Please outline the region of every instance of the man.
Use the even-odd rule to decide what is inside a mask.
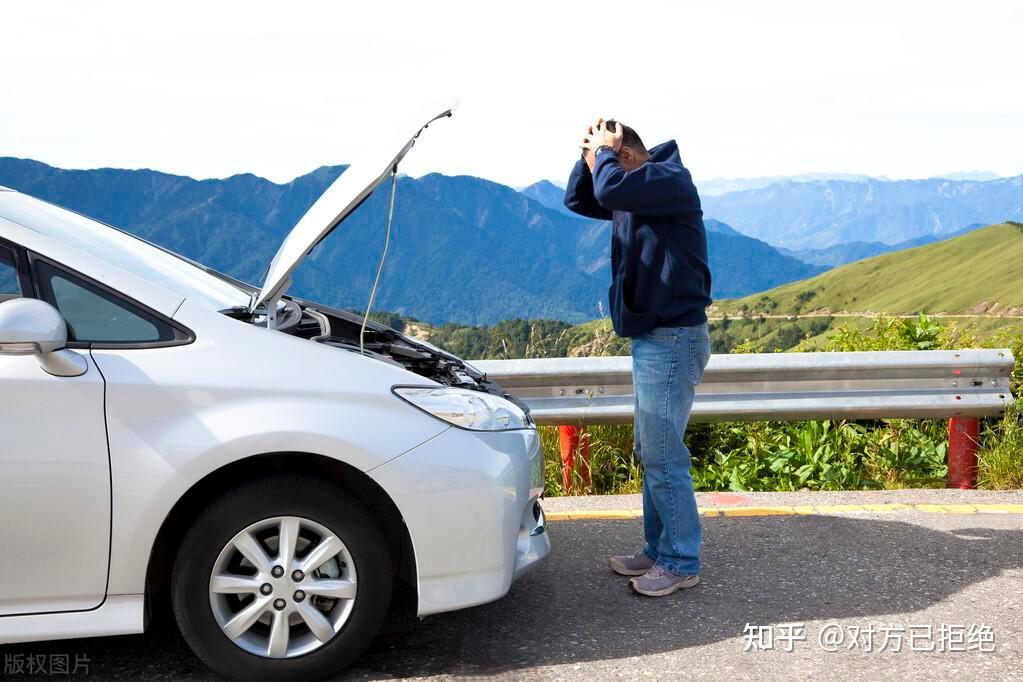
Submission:
[[[613,221],[611,257],[612,281],[609,291],[611,319],[617,335],[631,337],[635,396],[635,447],[644,467],[643,492],[645,548],[632,555],[610,557],[611,570],[629,577],[633,590],[646,596],[663,596],[699,583],[701,531],[690,471],[690,453],[683,441],[696,389],[711,353],[705,308],[710,304],[711,282],[701,204],[689,171],[682,165],[676,142],[670,141],[647,150],[634,130],[617,122],[599,119],[585,134],[581,144],[583,152],[568,181],[564,203],[572,211],[593,218]]]

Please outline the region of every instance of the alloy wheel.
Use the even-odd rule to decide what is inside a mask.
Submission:
[[[252,524],[235,535],[221,551],[215,562],[209,583],[209,601],[214,616],[224,635],[248,653],[269,658],[291,658],[308,654],[332,640],[347,622],[357,598],[357,576],[355,564],[345,544],[326,527],[309,519],[292,516],[270,517]]]

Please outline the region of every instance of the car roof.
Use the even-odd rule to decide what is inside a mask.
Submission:
[[[126,274],[132,277],[115,288],[165,314],[168,308],[173,313],[185,297],[208,308],[219,309],[243,305],[248,302],[249,294],[205,272],[194,263],[125,232],[69,210],[16,191],[0,193],[0,236],[8,236],[17,243],[109,285]],[[19,232],[18,236],[1,234],[12,230]],[[142,296],[150,296],[154,302],[144,300]]]

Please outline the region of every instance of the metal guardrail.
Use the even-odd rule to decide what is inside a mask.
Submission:
[[[1014,359],[1009,349],[978,349],[974,350],[745,354],[713,355],[697,390],[692,420],[792,420],[822,418],[936,418],[999,415],[1012,400],[1009,385]],[[528,404],[538,424],[625,423],[632,421],[634,404],[631,357],[581,357],[541,359],[472,361],[473,365]]]

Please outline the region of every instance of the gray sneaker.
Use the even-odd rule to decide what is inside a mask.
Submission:
[[[622,556],[612,556],[609,560],[609,567],[616,573],[627,576],[639,576],[643,575],[654,566],[654,561],[642,550],[632,555]]]
[[[630,583],[634,591],[643,595],[656,597],[668,595],[680,589],[694,588],[700,581],[699,575],[677,575],[655,564],[651,569],[641,576],[632,578]]]

